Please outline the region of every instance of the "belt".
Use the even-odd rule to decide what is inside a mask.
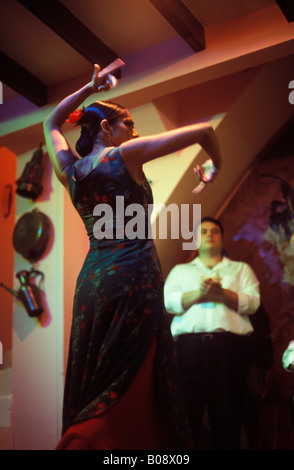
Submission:
[[[223,333],[201,333],[197,335],[200,337],[200,338],[202,342],[206,342],[211,341],[217,338],[216,337],[216,336],[220,337],[218,336]]]
[[[193,340],[197,339],[204,343],[207,342],[212,341],[216,339],[222,339],[225,337],[232,336],[236,336],[235,334],[230,332],[224,331],[219,331],[217,332],[190,333],[185,333],[180,335],[175,338],[175,341],[189,341],[189,339]]]

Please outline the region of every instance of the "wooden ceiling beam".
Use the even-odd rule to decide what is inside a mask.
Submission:
[[[293,0],[276,0],[277,5],[278,5],[288,22],[293,22],[294,20],[294,5]]]
[[[37,0],[18,0],[21,4],[57,34],[73,48],[81,54],[86,59],[93,64],[97,63],[103,68],[119,56],[96,36],[75,16],[58,0],[43,1]]]
[[[0,51],[0,60],[1,64],[0,73],[0,80],[5,84],[39,107],[47,104],[47,87],[41,81],[28,71],[5,54]]]
[[[150,3],[155,7],[192,49],[195,53],[204,50],[206,46],[204,27],[202,25],[198,20],[184,4],[181,0],[150,0]]]

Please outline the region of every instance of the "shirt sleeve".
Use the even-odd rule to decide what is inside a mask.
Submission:
[[[285,370],[290,371],[294,371],[294,340],[289,343],[288,348],[284,351],[282,359],[283,366]]]
[[[182,296],[183,292],[182,291],[180,281],[179,283],[180,270],[179,266],[175,266],[170,272],[165,282],[164,289],[164,297],[165,307],[168,313],[176,315],[182,314],[184,312],[182,304]]]
[[[260,305],[260,295],[259,282],[252,269],[245,263],[244,263],[241,270],[240,277],[240,284],[238,295],[238,313],[248,315],[252,314],[256,312]]]

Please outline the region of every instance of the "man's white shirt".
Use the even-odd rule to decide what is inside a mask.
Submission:
[[[174,337],[184,333],[192,333],[220,331],[229,331],[236,334],[244,335],[252,333],[253,329],[249,316],[255,313],[260,304],[259,282],[253,271],[247,263],[231,260],[224,256],[222,260],[210,270],[198,257],[188,263],[176,265],[169,274],[165,282],[164,291],[165,306],[168,313],[175,315],[172,321],[171,330]],[[182,305],[182,297],[183,293],[198,289],[202,281],[208,278],[219,279],[222,287],[238,294],[238,308],[237,312],[220,303],[209,302],[194,304],[185,311]]]

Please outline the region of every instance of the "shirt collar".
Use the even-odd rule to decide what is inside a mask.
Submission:
[[[212,270],[224,267],[229,263],[229,259],[225,256],[223,256],[222,260],[211,269],[206,266],[200,259],[198,255],[197,257],[192,260],[190,264],[194,264],[198,265],[198,266],[211,271]]]

